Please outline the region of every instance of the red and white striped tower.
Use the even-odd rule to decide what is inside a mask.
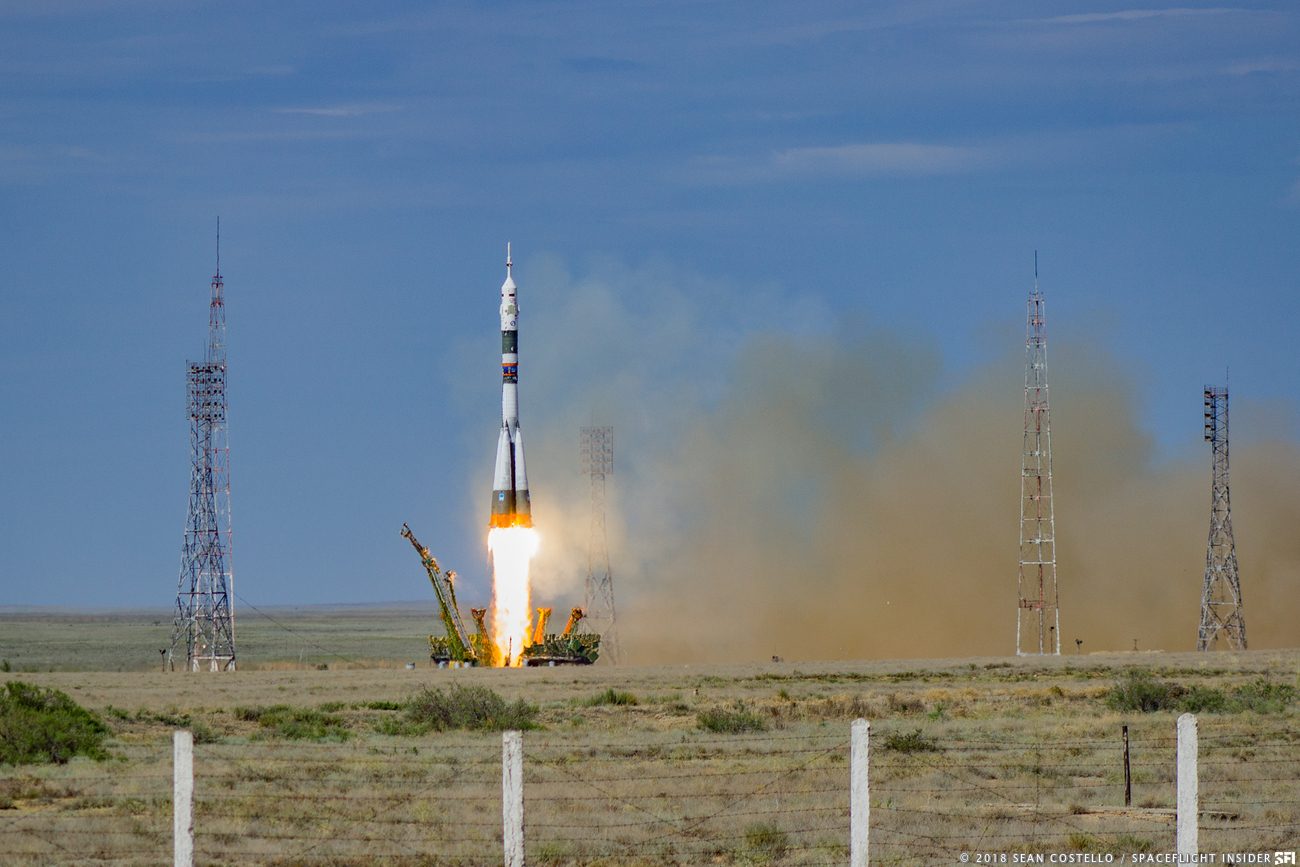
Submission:
[[[1035,252],[1035,278],[1027,303],[1025,398],[1021,479],[1017,627],[1016,655],[1060,654],[1060,628],[1054,519],[1050,410],[1047,376],[1047,350],[1044,297],[1038,285],[1037,256]]]
[[[185,646],[185,670],[233,671],[236,666],[234,631],[233,580],[231,569],[230,478],[226,385],[227,377],[224,284],[220,271],[219,222],[217,228],[217,267],[210,285],[209,339],[203,362],[187,362],[187,405],[190,428],[192,473],[171,646],[167,654],[168,667],[175,668],[179,646]]]

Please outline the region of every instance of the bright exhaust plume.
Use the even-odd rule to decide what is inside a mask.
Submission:
[[[537,531],[531,528],[515,526],[494,528],[489,531],[488,544],[493,566],[493,638],[504,664],[512,667],[522,665],[521,655],[528,643],[531,619],[530,598],[530,563],[538,549],[540,540]]]

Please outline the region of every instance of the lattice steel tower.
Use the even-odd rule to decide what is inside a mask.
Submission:
[[[589,561],[585,593],[585,606],[591,629],[602,636],[601,645],[602,654],[616,665],[622,660],[618,640],[613,585],[606,535],[606,477],[613,473],[613,427],[584,426],[580,430],[580,450],[583,473],[591,479],[591,503],[589,545]]]
[[[226,327],[222,277],[219,262],[219,225],[218,221],[217,267],[211,283],[209,339],[204,361],[187,363],[187,384],[192,464],[192,473],[171,647],[166,657],[174,670],[179,646],[184,645],[186,670],[235,670],[236,664],[234,633],[233,581],[231,570],[230,483],[226,385]]]
[[[1229,491],[1229,395],[1227,387],[1205,386],[1204,391],[1204,439],[1211,443],[1213,456],[1212,501],[1198,636],[1198,650],[1205,651],[1222,636],[1232,649],[1246,650],[1247,643],[1242,604],[1242,598],[1231,518]]]
[[[1054,519],[1050,411],[1047,376],[1047,352],[1044,297],[1038,286],[1037,257],[1035,253],[1035,279],[1027,304],[1025,398],[1020,507],[1020,557],[1018,579],[1017,634],[1017,655],[1060,654],[1060,635]]]

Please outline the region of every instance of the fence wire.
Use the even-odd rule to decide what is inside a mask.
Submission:
[[[524,736],[525,841],[529,864],[723,864],[842,865],[849,859],[849,731],[846,725],[728,736],[679,731],[605,740],[580,732],[530,732]],[[499,735],[441,734],[403,740],[402,747],[365,742],[230,741],[195,745],[195,862],[202,864],[361,864],[484,865],[501,863],[501,743]],[[888,721],[873,726],[870,768],[872,864],[950,863],[959,852],[1170,852],[1175,822],[1175,746],[1167,720],[1145,721],[1130,730],[1131,805],[1124,804],[1123,745],[1117,732],[1053,742],[1008,730],[1004,738],[955,726],[926,738]],[[171,742],[155,735],[115,746],[113,761],[0,769],[0,836],[5,864],[171,864]],[[1293,849],[1300,838],[1300,728],[1288,720],[1251,735],[1217,732],[1214,720],[1202,718],[1199,757],[1201,852]]]

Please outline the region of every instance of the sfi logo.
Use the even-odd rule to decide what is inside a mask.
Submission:
[[[1273,863],[1277,865],[1288,864],[1293,865],[1297,865],[1297,853],[1294,851],[1276,851],[1273,856]]]

